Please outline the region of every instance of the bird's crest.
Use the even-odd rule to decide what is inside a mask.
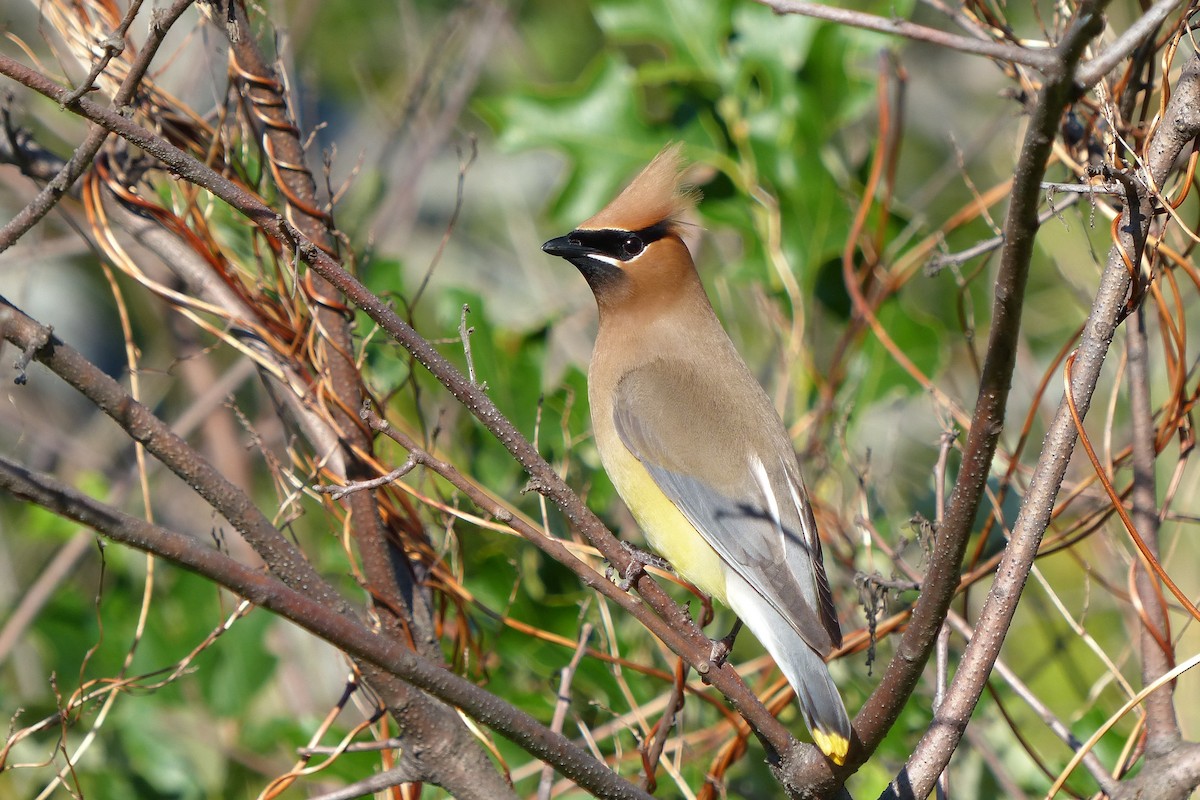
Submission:
[[[682,152],[682,143],[675,142],[667,145],[633,180],[620,194],[598,213],[578,226],[580,229],[591,230],[611,229],[637,231],[665,221],[679,222],[682,215],[694,206],[698,198],[698,192],[682,188],[680,182],[685,165]]]

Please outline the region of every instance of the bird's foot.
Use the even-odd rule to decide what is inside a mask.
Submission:
[[[719,639],[712,640],[709,661],[713,666],[718,668],[724,664],[732,650],[737,635],[740,631],[743,624],[741,619],[737,619],[730,633]]]
[[[628,591],[634,582],[645,570],[645,566],[654,566],[668,571],[671,569],[669,563],[656,555],[640,549],[626,542],[621,542],[621,546],[629,554],[630,562],[619,579],[614,582],[623,591]],[[614,570],[611,564],[606,568],[606,576],[612,579]]]

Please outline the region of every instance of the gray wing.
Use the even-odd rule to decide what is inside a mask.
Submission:
[[[820,539],[789,438],[766,395],[746,371],[744,379],[712,384],[690,365],[656,361],[623,376],[614,395],[613,418],[618,435],[627,448],[643,464],[658,486],[701,534],[706,542],[787,620],[813,649],[824,655],[842,641],[822,560]],[[733,423],[729,409],[741,409]]]

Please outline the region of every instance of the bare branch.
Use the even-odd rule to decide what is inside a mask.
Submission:
[[[603,595],[641,623],[675,652],[685,651],[689,663],[702,663],[708,672],[709,681],[721,689],[722,671],[731,667],[710,664],[711,641],[704,637],[702,645],[695,645],[685,634],[628,593],[628,587],[623,588],[595,570],[574,555],[561,540],[549,536],[512,513],[451,465],[424,450],[408,435],[391,425],[370,408],[364,408],[363,415],[371,427],[390,437],[409,452],[416,461],[444,478],[477,506],[495,519],[503,522],[559,563],[574,572],[583,584]],[[626,555],[632,565],[635,556]],[[638,569],[639,578],[644,570]]]
[[[1003,246],[1005,240],[1003,232],[1000,235],[987,239],[961,251],[953,253],[939,253],[932,256],[924,269],[927,276],[936,275],[948,266],[956,266],[999,249]],[[1063,191],[1070,191],[1075,193],[1068,196],[1062,204],[1054,206],[1039,214],[1037,223],[1039,228],[1048,221],[1059,216],[1062,210],[1076,204],[1085,192],[1074,192],[1074,184],[1049,184],[1042,182],[1042,188],[1061,187]]]
[[[1017,44],[1007,44],[956,35],[899,19],[888,19],[863,12],[799,0],[755,0],[780,14],[795,14],[829,21],[848,26],[896,35],[915,41],[925,42],[949,49],[1029,66],[1044,72],[1057,65],[1057,59],[1051,48],[1035,49]]]
[[[1186,800],[1191,797],[1196,786],[1200,784],[1200,744],[1192,742],[1180,742],[1169,751],[1169,758],[1159,759],[1154,769],[1143,769],[1132,779],[1122,784],[1119,791],[1113,794],[1113,800],[1141,800],[1146,797],[1158,800]]]
[[[62,106],[68,106],[95,88],[94,81],[104,70],[112,59],[123,51],[125,47],[125,37],[131,24],[142,6],[144,0],[133,0],[117,29],[106,39],[99,43],[103,46],[104,53],[91,68],[88,75],[81,84],[62,101]]]
[[[1126,345],[1132,438],[1133,471],[1132,520],[1151,558],[1157,558],[1160,521],[1155,470],[1157,453],[1155,424],[1150,398],[1149,358],[1145,309],[1138,309],[1131,316],[1126,329]],[[1149,685],[1170,670],[1176,660],[1165,601],[1160,583],[1142,559],[1134,559],[1135,589],[1138,599],[1143,685]],[[1147,759],[1156,760],[1180,741],[1180,731],[1174,708],[1174,683],[1169,683],[1146,699]]]
[[[1036,106],[1017,166],[1005,229],[1005,247],[997,280],[987,352],[981,374],[976,406],[965,443],[961,466],[943,521],[939,527],[922,590],[903,635],[881,681],[855,719],[855,730],[862,742],[862,748],[852,748],[850,757],[855,765],[862,763],[882,740],[910,696],[934,648],[953,595],[957,591],[962,560],[978,507],[983,497],[1003,423],[1015,361],[1023,301],[1038,220],[1039,189],[1064,105],[1075,95],[1070,75],[1088,42],[1102,29],[1099,13],[1091,6],[1083,7],[1053,55],[1060,66],[1050,70]],[[955,736],[947,749],[920,764],[913,759],[884,795],[891,797],[928,796],[959,738]],[[811,777],[810,767],[823,768],[822,763],[809,761],[800,772]],[[953,687],[939,708],[952,707]],[[814,783],[813,776],[802,782]]]
[[[410,456],[408,460],[398,468],[392,470],[386,474],[373,479],[349,482],[340,486],[334,485],[318,485],[313,487],[316,492],[330,495],[332,499],[339,500],[356,492],[379,488],[387,485],[407,475],[418,464],[417,460]]]
[[[469,304],[464,303],[462,307],[459,330],[460,339],[463,346],[464,355],[468,370],[468,378],[473,385],[479,386],[482,391],[487,391],[486,382],[481,383],[477,380],[471,348],[470,339],[475,329],[467,326],[467,317],[470,312]]]
[[[995,672],[1038,716],[1042,721],[1060,740],[1074,751],[1078,752],[1082,744],[1066,724],[1051,712],[1050,710],[1003,660],[997,659],[995,666]],[[1082,758],[1082,762],[1090,775],[1095,779],[1103,792],[1111,796],[1117,791],[1118,783],[1110,776],[1094,752],[1086,752]],[[974,629],[958,614],[951,610],[948,616],[948,622],[969,641],[975,634]]]
[[[795,14],[829,21],[848,26],[895,35],[914,41],[923,42],[953,50],[1031,67],[1045,73],[1060,66],[1051,48],[1005,43],[956,35],[899,19],[888,19],[863,12],[799,0],[755,0],[780,14]],[[1183,4],[1184,0],[1160,0],[1097,56],[1081,65],[1074,76],[1081,91],[1090,88],[1114,68],[1158,29],[1172,12]]]
[[[1074,77],[1081,88],[1089,88],[1100,80],[1145,41],[1154,34],[1172,12],[1184,4],[1184,0],[1159,0],[1153,6],[1098,55],[1080,66]]]

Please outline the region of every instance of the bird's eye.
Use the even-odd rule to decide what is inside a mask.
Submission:
[[[629,258],[635,257],[643,251],[645,246],[641,238],[635,235],[631,235],[622,242],[622,250],[624,255]]]

